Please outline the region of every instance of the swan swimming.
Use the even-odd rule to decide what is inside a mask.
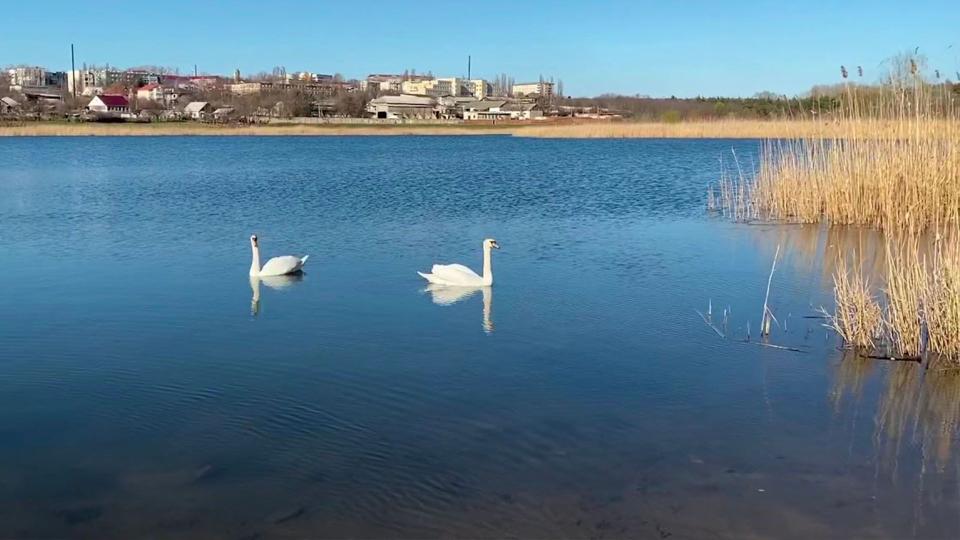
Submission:
[[[463,265],[457,264],[442,265],[434,264],[430,273],[417,272],[431,284],[450,286],[475,287],[491,286],[493,282],[491,255],[491,250],[501,248],[496,240],[488,238],[483,241],[483,276],[479,275],[469,268]]]
[[[262,277],[288,275],[300,272],[307,261],[309,254],[299,258],[291,255],[274,257],[269,260],[261,268],[260,263],[260,256],[258,239],[255,234],[250,237],[252,252],[252,263],[250,269],[250,276],[258,276]]]

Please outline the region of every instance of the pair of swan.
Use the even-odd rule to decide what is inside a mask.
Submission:
[[[491,312],[493,275],[492,270],[492,250],[501,248],[495,239],[485,239],[482,244],[483,258],[483,274],[479,275],[468,267],[459,264],[433,265],[430,273],[417,272],[430,283],[426,290],[430,292],[435,303],[439,305],[450,305],[470,297],[478,291],[482,291],[483,307],[483,328],[488,334],[493,331]],[[301,258],[294,256],[281,256],[272,258],[261,266],[260,262],[259,239],[253,234],[250,238],[252,253],[252,261],[250,269],[250,284],[253,294],[251,305],[251,313],[256,316],[259,312],[261,282],[274,289],[283,289],[301,278],[302,270],[309,256],[305,255]]]
[[[501,248],[495,239],[487,238],[482,242],[483,260],[482,276],[462,264],[433,265],[430,273],[417,272],[432,285],[459,287],[487,287],[493,284],[492,262],[491,250]],[[251,235],[250,240],[252,252],[252,261],[250,269],[250,277],[264,277],[290,275],[300,273],[308,259],[309,255],[298,257],[289,255],[271,258],[264,265],[260,266],[260,257],[259,242],[256,235]]]

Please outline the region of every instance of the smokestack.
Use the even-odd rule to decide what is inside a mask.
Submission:
[[[71,86],[72,86],[73,97],[76,101],[77,94],[76,90],[77,84],[77,76],[76,72],[75,65],[74,44],[71,43],[71,77],[67,80],[72,82]]]
[[[195,77],[198,76],[198,71],[196,63],[194,66],[194,73]]]
[[[468,55],[468,75],[467,79],[470,80],[472,80],[471,73],[471,57],[472,56]]]

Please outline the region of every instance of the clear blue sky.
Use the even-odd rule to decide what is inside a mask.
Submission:
[[[884,58],[918,46],[931,65],[956,81],[960,65],[960,6],[956,1],[743,1],[571,2],[542,0],[462,2],[380,0],[317,2],[282,0],[193,1],[167,0],[160,2],[49,0],[38,3],[20,1],[5,3],[0,38],[0,65],[26,63],[68,70],[70,41],[77,45],[77,62],[120,66],[155,65],[178,67],[185,73],[197,64],[201,72],[225,74],[267,71],[280,64],[290,71],[338,72],[352,78],[376,72],[401,72],[407,68],[453,76],[466,75],[466,55],[473,55],[473,74],[489,78],[503,71],[520,80],[536,80],[540,74],[562,78],[568,95],[594,95],[607,92],[660,96],[749,95],[764,89],[791,95],[807,90],[812,84],[837,82],[840,64],[864,66],[868,80],[877,79]]]

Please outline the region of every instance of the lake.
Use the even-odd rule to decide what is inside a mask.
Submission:
[[[705,190],[735,153],[745,168],[758,158],[757,140],[546,140],[488,137],[264,137],[0,138],[0,258],[6,279],[0,304],[0,521],[4,538],[41,538],[568,537],[572,538],[957,537],[960,471],[953,453],[960,381],[906,364],[845,356],[818,309],[832,309],[831,277],[822,253],[836,238],[824,228],[734,224],[705,211]],[[435,263],[460,262],[479,271],[483,237],[498,239],[491,290],[428,290],[418,274]],[[250,282],[251,233],[258,234],[264,255],[311,255],[301,280]],[[759,345],[758,330],[767,281],[778,244],[781,250],[769,301],[778,320],[767,343],[796,350]]]

